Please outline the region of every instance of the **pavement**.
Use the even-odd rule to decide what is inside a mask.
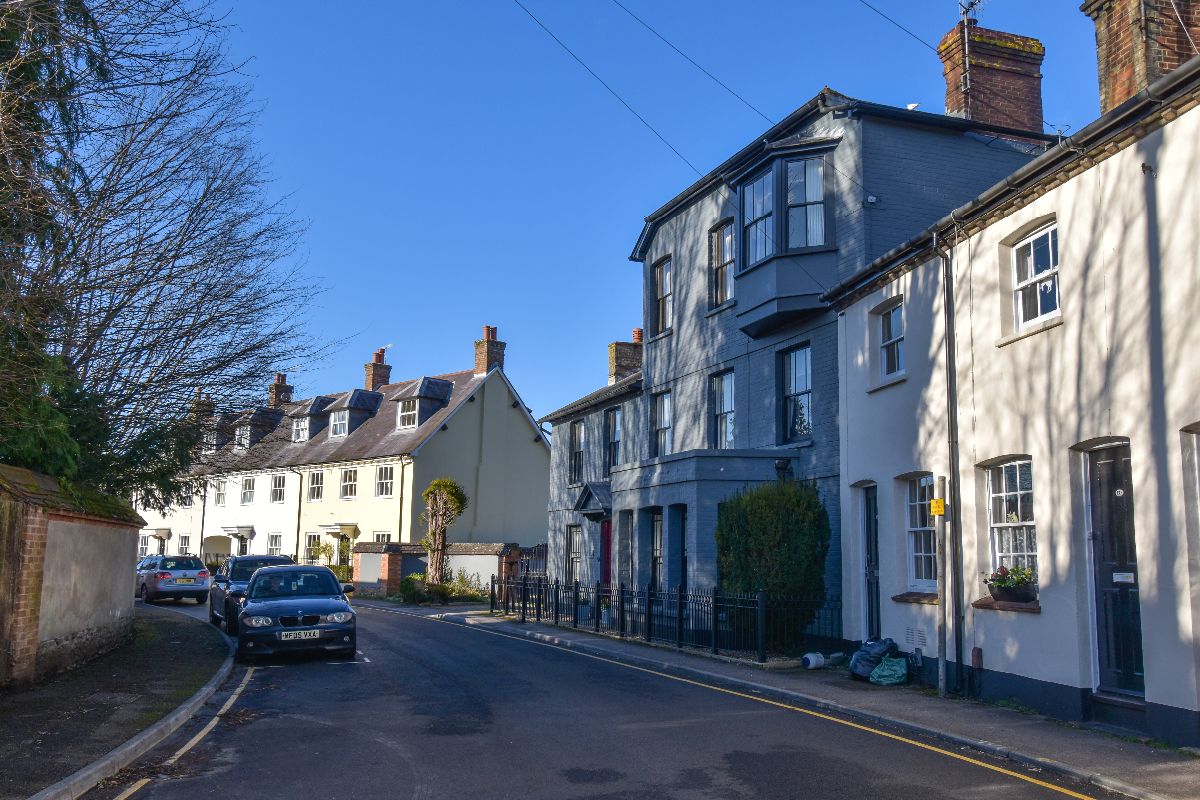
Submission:
[[[141,753],[135,752],[139,741],[147,748],[157,743],[152,734],[156,726],[164,737],[172,731],[160,723],[172,716],[224,667],[228,672],[229,649],[224,636],[208,625],[166,608],[143,607],[139,602],[134,611],[134,636],[132,641],[80,667],[28,687],[0,691],[0,765],[0,800],[24,799],[75,774],[78,780],[64,782],[52,796],[74,796],[93,785],[107,768],[110,774]]]
[[[881,687],[849,679],[845,667],[812,671],[801,669],[773,670],[751,663],[632,640],[622,640],[559,626],[517,621],[488,613],[486,608],[403,608],[408,611],[487,628],[598,656],[756,693],[940,739],[951,744],[968,747],[1082,781],[1125,796],[1150,800],[1195,800],[1200,797],[1200,754],[1184,749],[1165,747],[1132,735],[1127,736],[993,704],[959,698],[942,698],[922,687]]]

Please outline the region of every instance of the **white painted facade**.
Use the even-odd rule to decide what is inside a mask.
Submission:
[[[1195,86],[1163,118],[1148,110],[1146,127],[1127,130],[1083,164],[1035,184],[1007,205],[959,219],[964,227],[941,232],[954,272],[961,500],[964,661],[978,648],[984,689],[1066,716],[1102,718],[1101,650],[1108,645],[1099,621],[1093,509],[1100,500],[1092,466],[1114,445],[1129,444],[1137,573],[1119,578],[1137,586],[1145,692],[1127,691],[1153,736],[1194,744],[1200,739],[1200,475],[1196,469],[1200,429],[1200,359],[1195,352],[1197,314],[1200,309],[1200,114]],[[923,472],[954,479],[949,464],[943,263],[927,248],[909,264],[899,258],[843,308],[840,324],[844,627],[847,639],[867,637],[866,542],[869,492],[877,492],[881,632],[909,651],[920,645],[926,657],[935,656],[937,605],[929,603],[930,585],[914,576],[907,482]],[[971,605],[989,595],[981,577],[997,567],[989,507],[989,466],[1015,460],[1030,461],[1039,592],[1036,614]],[[1059,313],[1021,330],[1014,300],[1013,245],[1053,225],[1057,227]],[[881,313],[902,303],[904,371],[884,379]],[[954,656],[953,616],[950,612],[949,655]]]

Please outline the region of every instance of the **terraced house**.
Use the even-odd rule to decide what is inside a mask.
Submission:
[[[710,588],[717,580],[714,533],[720,502],[743,487],[787,477],[816,481],[829,511],[834,535],[827,564],[826,588],[835,595],[841,586],[838,332],[837,315],[822,293],[933,221],[1041,152],[1040,43],[995,31],[994,54],[1006,67],[973,74],[974,107],[948,89],[951,114],[939,115],[852,99],[827,88],[647,217],[631,257],[642,273],[644,341],[617,344],[615,354],[636,346],[641,368],[611,357],[609,385],[545,417],[554,427],[549,520],[549,569],[555,577],[696,589]],[[958,73],[947,67],[948,86],[959,86]]]
[[[452,477],[465,487],[471,505],[449,534],[452,542],[533,544],[544,541],[549,445],[503,370],[505,347],[494,327],[487,326],[476,345],[473,369],[394,382],[382,349],[365,366],[364,387],[295,401],[284,374],[276,374],[265,406],[234,414],[214,415],[206,454],[195,472],[199,490],[191,502],[162,516],[146,511],[147,527],[142,531],[141,550],[197,553],[210,562],[231,554],[283,554],[312,563],[331,545],[334,563],[349,564],[351,548],[358,542],[418,543],[424,535],[422,490],[435,478]]]

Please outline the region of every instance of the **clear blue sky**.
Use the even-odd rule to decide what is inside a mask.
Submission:
[[[496,325],[507,347],[507,372],[528,405],[540,416],[606,383],[606,343],[627,337],[641,322],[639,265],[627,260],[645,216],[698,177],[564,52],[512,0],[439,0],[435,2],[242,2],[229,11],[232,55],[244,60],[255,98],[264,104],[259,136],[281,193],[310,225],[303,243],[308,272],[323,291],[309,308],[297,309],[317,341],[344,340],[326,362],[290,376],[300,396],[358,387],[371,350],[388,344],[394,379],[466,369],[483,324]],[[853,97],[940,113],[944,110],[944,84],[937,55],[856,1],[768,0],[730,4],[727,0],[622,0],[626,6],[773,119],[781,118],[827,85]],[[762,133],[768,124],[659,41],[610,0],[522,0],[699,169],[707,171]],[[1046,46],[1043,93],[1047,121],[1077,130],[1099,114],[1093,26],[1074,1],[988,0],[978,17],[983,26],[1039,37]],[[956,0],[870,0],[873,4],[934,45],[956,22]]]

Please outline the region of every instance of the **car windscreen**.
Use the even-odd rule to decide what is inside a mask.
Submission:
[[[174,558],[166,558],[162,559],[159,565],[160,569],[169,571],[180,570],[200,570],[204,569],[204,564],[199,558],[189,557],[178,557]]]
[[[271,573],[256,576],[249,589],[249,597],[253,599],[263,599],[315,595],[336,595],[341,593],[341,588],[332,573],[325,571],[311,570],[313,571],[294,571]]]
[[[283,562],[277,560],[265,560],[240,561],[234,563],[230,572],[230,580],[235,581],[248,581],[254,572],[254,571],[264,566],[278,565]]]

